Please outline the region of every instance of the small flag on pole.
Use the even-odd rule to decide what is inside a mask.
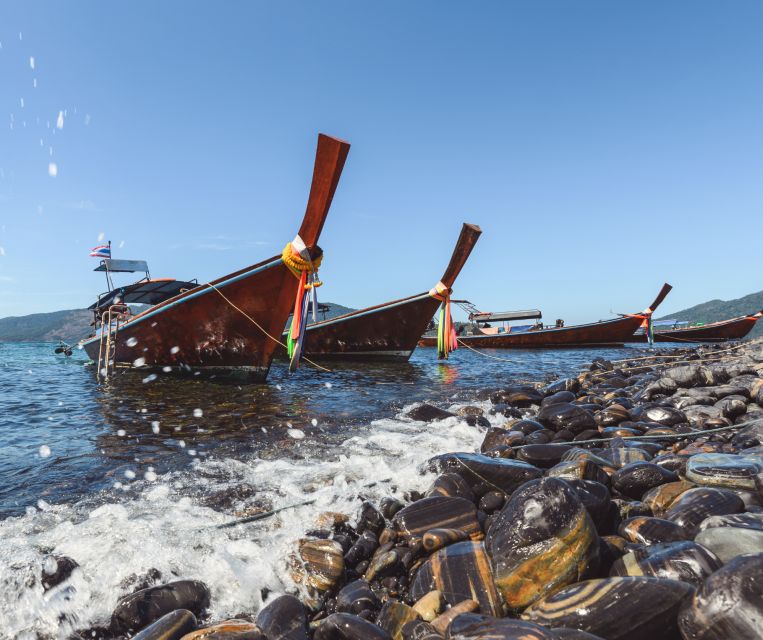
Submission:
[[[111,253],[110,244],[98,246],[92,249],[90,253],[90,257],[107,258],[111,258]]]

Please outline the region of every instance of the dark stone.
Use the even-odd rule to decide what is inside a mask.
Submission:
[[[369,530],[378,536],[385,527],[385,521],[383,515],[378,511],[374,505],[369,502],[364,502],[361,507],[356,529],[359,534]]]
[[[522,618],[549,627],[572,627],[598,635],[609,640],[675,640],[678,636],[677,619],[680,608],[690,599],[694,589],[690,584],[678,581],[640,577],[616,577],[582,582],[565,588],[534,604],[523,613]]]
[[[473,599],[479,601],[480,611],[494,615],[499,615],[501,609],[499,596],[495,589],[493,576],[483,543],[471,542],[460,542],[443,548],[434,553],[417,571],[411,584],[410,595],[416,601],[434,589],[441,591],[446,602],[452,606],[466,600]]]
[[[402,634],[403,640],[443,640],[444,636],[443,636],[427,622],[423,620],[415,620],[405,624],[402,629]]]
[[[569,391],[563,390],[547,396],[541,401],[540,406],[542,407],[562,403],[572,403],[576,398],[575,394]]]
[[[402,637],[402,629],[408,623],[417,619],[418,615],[412,608],[396,600],[392,599],[386,602],[379,614],[376,622],[378,626],[387,632],[396,640]]]
[[[488,491],[495,490],[501,491],[509,495],[517,488],[529,480],[540,477],[543,472],[532,465],[519,461],[500,458],[491,458],[483,455],[466,453],[452,453],[436,457],[429,461],[429,468],[434,471],[447,471],[455,473],[463,477],[477,495],[482,495]]]
[[[637,462],[626,465],[614,473],[611,478],[612,487],[622,494],[634,499],[639,500],[649,490],[660,485],[677,481],[678,477],[675,473],[651,462]]]
[[[386,631],[369,621],[357,616],[346,613],[336,613],[327,617],[315,631],[314,640],[392,640],[392,636]]]
[[[728,490],[702,487],[687,490],[681,494],[666,513],[664,518],[681,526],[685,532],[687,538],[693,538],[698,533],[701,522],[712,515],[724,515],[744,512],[744,502],[740,497]]]
[[[606,486],[596,481],[584,480],[567,480],[567,483],[574,489],[590,516],[599,532],[605,529],[609,518],[612,505],[609,491]]]
[[[393,497],[387,497],[383,498],[380,502],[380,511],[384,518],[391,520],[397,512],[401,510],[405,506],[403,502]]]
[[[372,531],[365,531],[356,541],[349,550],[345,553],[344,558],[346,565],[354,568],[359,563],[371,557],[379,545],[377,536]]]
[[[496,584],[510,610],[519,611],[552,591],[578,580],[589,567],[597,562],[599,543],[594,524],[575,490],[564,481],[554,478],[530,481],[515,492],[492,523],[487,533],[486,544],[491,561]]]
[[[463,498],[437,496],[433,496],[415,502],[402,509],[393,517],[393,525],[400,538],[418,538],[431,529],[441,528],[450,529],[458,529],[469,535],[480,533],[480,529],[475,506],[472,502]]]
[[[256,621],[257,626],[264,632],[268,640],[308,640],[308,626],[305,607],[296,597],[289,595],[283,595],[271,602],[262,609],[257,616]]]
[[[424,403],[409,410],[405,415],[409,418],[416,421],[431,422],[445,419],[450,417],[454,417],[456,414],[436,407],[426,403]]]
[[[448,629],[447,638],[451,640],[557,640],[558,636],[550,630],[533,623],[516,619],[498,618],[470,613],[465,613],[455,618]]]
[[[709,577],[680,612],[678,620],[682,635],[685,640],[713,640],[750,639],[763,637],[763,553],[738,556]]]
[[[197,616],[201,615],[209,605],[210,597],[209,590],[203,582],[191,580],[181,580],[135,592],[120,599],[112,615],[111,626],[114,632],[119,633],[133,632],[143,629],[163,616],[178,609],[187,609]]]
[[[542,407],[538,414],[538,421],[549,428],[555,431],[565,428],[576,434],[587,429],[593,429],[597,426],[592,413],[586,409],[578,405],[567,403],[560,403]]]
[[[527,462],[541,468],[547,469],[552,467],[559,462],[564,454],[572,448],[568,445],[562,444],[536,444],[525,446],[518,450],[516,456],[518,460]]]
[[[485,513],[490,514],[502,508],[505,501],[505,494],[497,491],[491,491],[482,496],[479,503],[479,509]]]
[[[529,435],[534,432],[543,430],[544,426],[536,421],[528,419],[523,419],[512,423],[509,426],[511,431],[517,431],[525,435]]]
[[[336,600],[336,611],[342,613],[359,614],[364,611],[370,611],[376,613],[382,605],[378,598],[373,592],[367,582],[363,580],[355,580],[342,588],[337,595]]]
[[[723,564],[719,558],[709,550],[694,541],[675,542],[655,544],[630,551],[615,561],[610,570],[610,576],[643,576],[679,580],[699,587],[709,575],[720,568]]]
[[[647,545],[668,542],[682,541],[692,537],[679,525],[666,519],[642,516],[636,516],[622,522],[618,529],[619,535],[631,542]]]
[[[427,492],[426,496],[436,496],[459,497],[466,499],[472,502],[476,502],[476,498],[470,486],[462,476],[456,473],[449,472],[439,475],[435,480]]]
[[[77,562],[70,558],[65,556],[60,556],[48,555],[43,562],[42,575],[42,584],[45,591],[57,586],[70,578],[73,571],[79,566]]]

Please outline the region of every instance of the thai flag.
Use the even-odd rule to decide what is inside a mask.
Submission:
[[[111,258],[111,252],[110,245],[101,245],[92,249],[90,253],[90,257],[107,258]]]

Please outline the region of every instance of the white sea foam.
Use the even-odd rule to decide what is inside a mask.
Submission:
[[[125,483],[118,482],[94,505],[94,498],[72,505],[55,505],[0,522],[0,616],[9,637],[37,633],[65,639],[73,630],[107,622],[119,598],[131,590],[122,581],[157,568],[165,579],[202,579],[212,591],[211,616],[217,620],[261,606],[261,588],[277,593],[295,589],[286,566],[295,544],[321,512],[328,510],[356,514],[359,494],[374,500],[390,494],[392,484],[401,490],[425,490],[433,477],[419,475],[418,467],[431,456],[450,451],[474,451],[480,444],[485,430],[468,426],[462,418],[426,424],[401,418],[383,419],[356,428],[355,435],[335,444],[287,438],[277,458],[197,458],[189,470],[160,475],[151,470]],[[255,487],[257,502],[278,507],[313,499],[315,503],[284,511],[265,521],[219,530],[215,526],[231,520],[233,511],[247,507],[246,501],[229,506],[224,514],[205,504],[205,497],[238,485]],[[39,581],[46,553],[73,558],[79,565],[67,582],[45,593]]]

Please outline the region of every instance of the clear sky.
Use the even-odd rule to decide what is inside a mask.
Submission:
[[[104,285],[88,252],[101,238],[113,240],[115,257],[149,260],[153,275],[206,280],[279,253],[296,232],[306,201],[318,131],[348,139],[353,144],[321,242],[325,252],[322,298],[357,308],[425,290],[440,279],[462,221],[477,222],[485,231],[456,285],[456,293],[489,310],[541,307],[545,318],[581,322],[644,309],[666,279],[676,287],[661,310],[667,313],[713,298],[731,299],[763,288],[759,256],[763,227],[763,6],[760,2],[646,1],[353,2],[3,1],[0,14],[0,316],[86,306]]]

